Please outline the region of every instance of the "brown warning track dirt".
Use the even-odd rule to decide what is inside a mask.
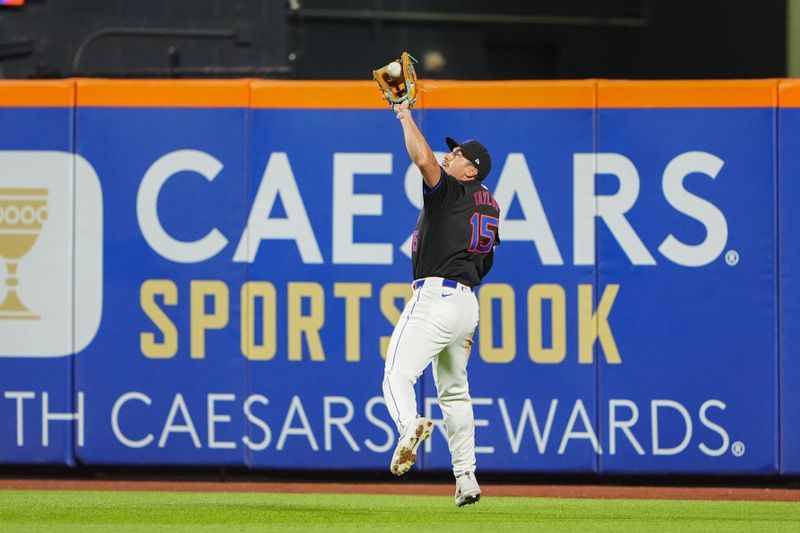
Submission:
[[[164,481],[131,481],[36,479],[0,479],[0,490],[81,490],[126,491],[225,492],[279,493],[337,493],[423,495],[452,495],[455,486],[448,484],[416,484],[399,481],[395,483],[354,483],[226,482]],[[777,488],[729,487],[684,487],[569,485],[482,485],[484,497],[502,496],[558,498],[638,499],[734,500],[800,502],[800,489]]]

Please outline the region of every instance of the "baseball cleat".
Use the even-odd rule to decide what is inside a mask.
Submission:
[[[416,460],[418,448],[423,441],[431,436],[433,428],[433,423],[429,418],[419,417],[412,424],[408,426],[404,432],[400,437],[394,453],[390,467],[390,471],[395,475],[400,476],[404,474],[412,467]]]
[[[480,500],[481,491],[473,472],[468,472],[456,478],[456,485],[455,502],[458,507],[476,503]]]

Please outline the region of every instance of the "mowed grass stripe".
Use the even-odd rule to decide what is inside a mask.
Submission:
[[[0,531],[159,531],[316,531],[482,531],[677,531],[798,531],[800,522],[800,503],[727,501],[544,499],[509,497],[486,497],[476,505],[456,508],[452,497],[373,495],[144,492],[80,491],[0,491]]]

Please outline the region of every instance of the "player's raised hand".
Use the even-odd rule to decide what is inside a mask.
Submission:
[[[396,114],[398,118],[402,118],[405,113],[409,111],[410,108],[408,100],[406,100],[398,104],[393,104],[392,109]]]

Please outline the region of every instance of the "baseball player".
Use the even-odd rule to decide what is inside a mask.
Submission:
[[[467,365],[479,316],[477,299],[474,290],[493,265],[494,246],[498,244],[499,206],[482,182],[490,170],[490,156],[482,144],[473,140],[460,143],[449,137],[445,140],[451,151],[439,166],[430,147],[415,123],[407,100],[392,107],[402,126],[407,152],[422,174],[424,203],[412,240],[413,294],[395,327],[387,352],[383,384],[383,391],[387,406],[400,434],[390,468],[395,475],[404,475],[414,463],[419,445],[432,434],[433,421],[418,415],[414,385],[426,367],[431,363],[440,406],[443,413],[456,483],[455,501],[458,506],[475,503],[480,499],[481,491],[475,477],[475,433],[473,412],[467,377]]]

